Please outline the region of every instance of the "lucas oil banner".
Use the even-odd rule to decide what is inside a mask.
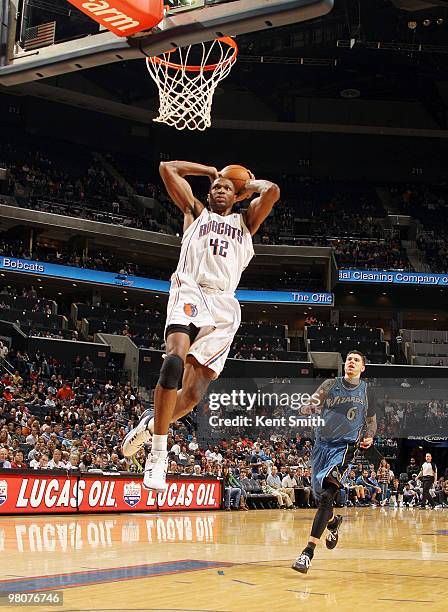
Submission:
[[[221,504],[221,482],[217,480],[197,479],[169,480],[167,491],[159,494],[143,489],[141,477],[136,475],[111,477],[100,475],[69,475],[2,470],[0,474],[0,514],[103,512],[147,511],[165,511],[211,509],[218,510]]]

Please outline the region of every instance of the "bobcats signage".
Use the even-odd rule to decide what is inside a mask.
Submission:
[[[216,480],[186,480],[168,481],[168,490],[158,494],[142,489],[140,477],[108,477],[70,476],[27,474],[23,472],[19,474],[2,474],[0,482],[0,514],[31,513],[60,513],[124,511],[175,510],[219,509],[221,502],[221,482]]]
[[[143,30],[149,29],[157,25],[163,18],[163,0],[136,0],[132,1],[128,0],[94,0],[90,1],[76,0],[69,0],[73,5],[103,26],[118,36],[129,36]]]
[[[57,264],[45,263],[9,257],[0,256],[0,269],[15,273],[17,272],[42,276],[113,286],[121,286],[167,294],[170,287],[169,281],[127,275]],[[235,296],[241,302],[307,304],[313,304],[321,306],[334,306],[334,294],[325,292],[281,291],[237,290]],[[185,305],[191,308],[191,316],[195,316],[196,304]]]

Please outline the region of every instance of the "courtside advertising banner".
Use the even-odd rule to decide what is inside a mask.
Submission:
[[[340,269],[338,272],[338,279],[340,282],[373,283],[401,285],[448,286],[448,274],[399,271],[389,271],[358,269]]]
[[[153,279],[123,274],[62,265],[10,257],[0,256],[0,270],[30,274],[39,277],[43,276],[57,278],[65,280],[85,282],[134,289],[144,290],[168,294],[170,287],[170,282],[166,280]],[[318,306],[334,306],[334,294],[329,292],[283,291],[237,290],[235,295],[239,301],[244,302],[304,304],[310,304]]]
[[[217,480],[207,480],[203,478],[168,481],[168,488],[166,492],[156,494],[152,491],[146,491],[142,485],[142,478],[136,475],[121,477],[77,475],[53,475],[40,473],[36,474],[16,471],[1,471],[0,476],[0,514],[57,513],[72,513],[83,512],[87,513],[139,511],[216,510],[221,506],[221,482]]]

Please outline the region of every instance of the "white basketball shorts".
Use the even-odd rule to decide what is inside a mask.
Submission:
[[[199,332],[191,346],[188,354],[196,358],[199,363],[212,369],[218,378],[223,368],[236,333],[240,325],[241,319],[241,312],[239,303],[232,293],[225,293],[207,288],[201,287],[189,278],[175,273],[172,277],[167,312],[165,330],[170,325],[177,324],[188,326],[192,324],[199,328]]]

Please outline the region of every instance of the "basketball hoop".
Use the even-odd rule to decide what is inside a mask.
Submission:
[[[210,42],[203,42],[199,44],[171,50],[159,56],[151,56],[146,59],[146,64],[149,72],[158,87],[160,100],[159,115],[154,121],[164,123],[179,130],[186,129],[202,131],[211,126],[211,110],[214,93],[219,82],[228,76],[237,57],[238,49],[236,42],[231,37],[222,37]]]

